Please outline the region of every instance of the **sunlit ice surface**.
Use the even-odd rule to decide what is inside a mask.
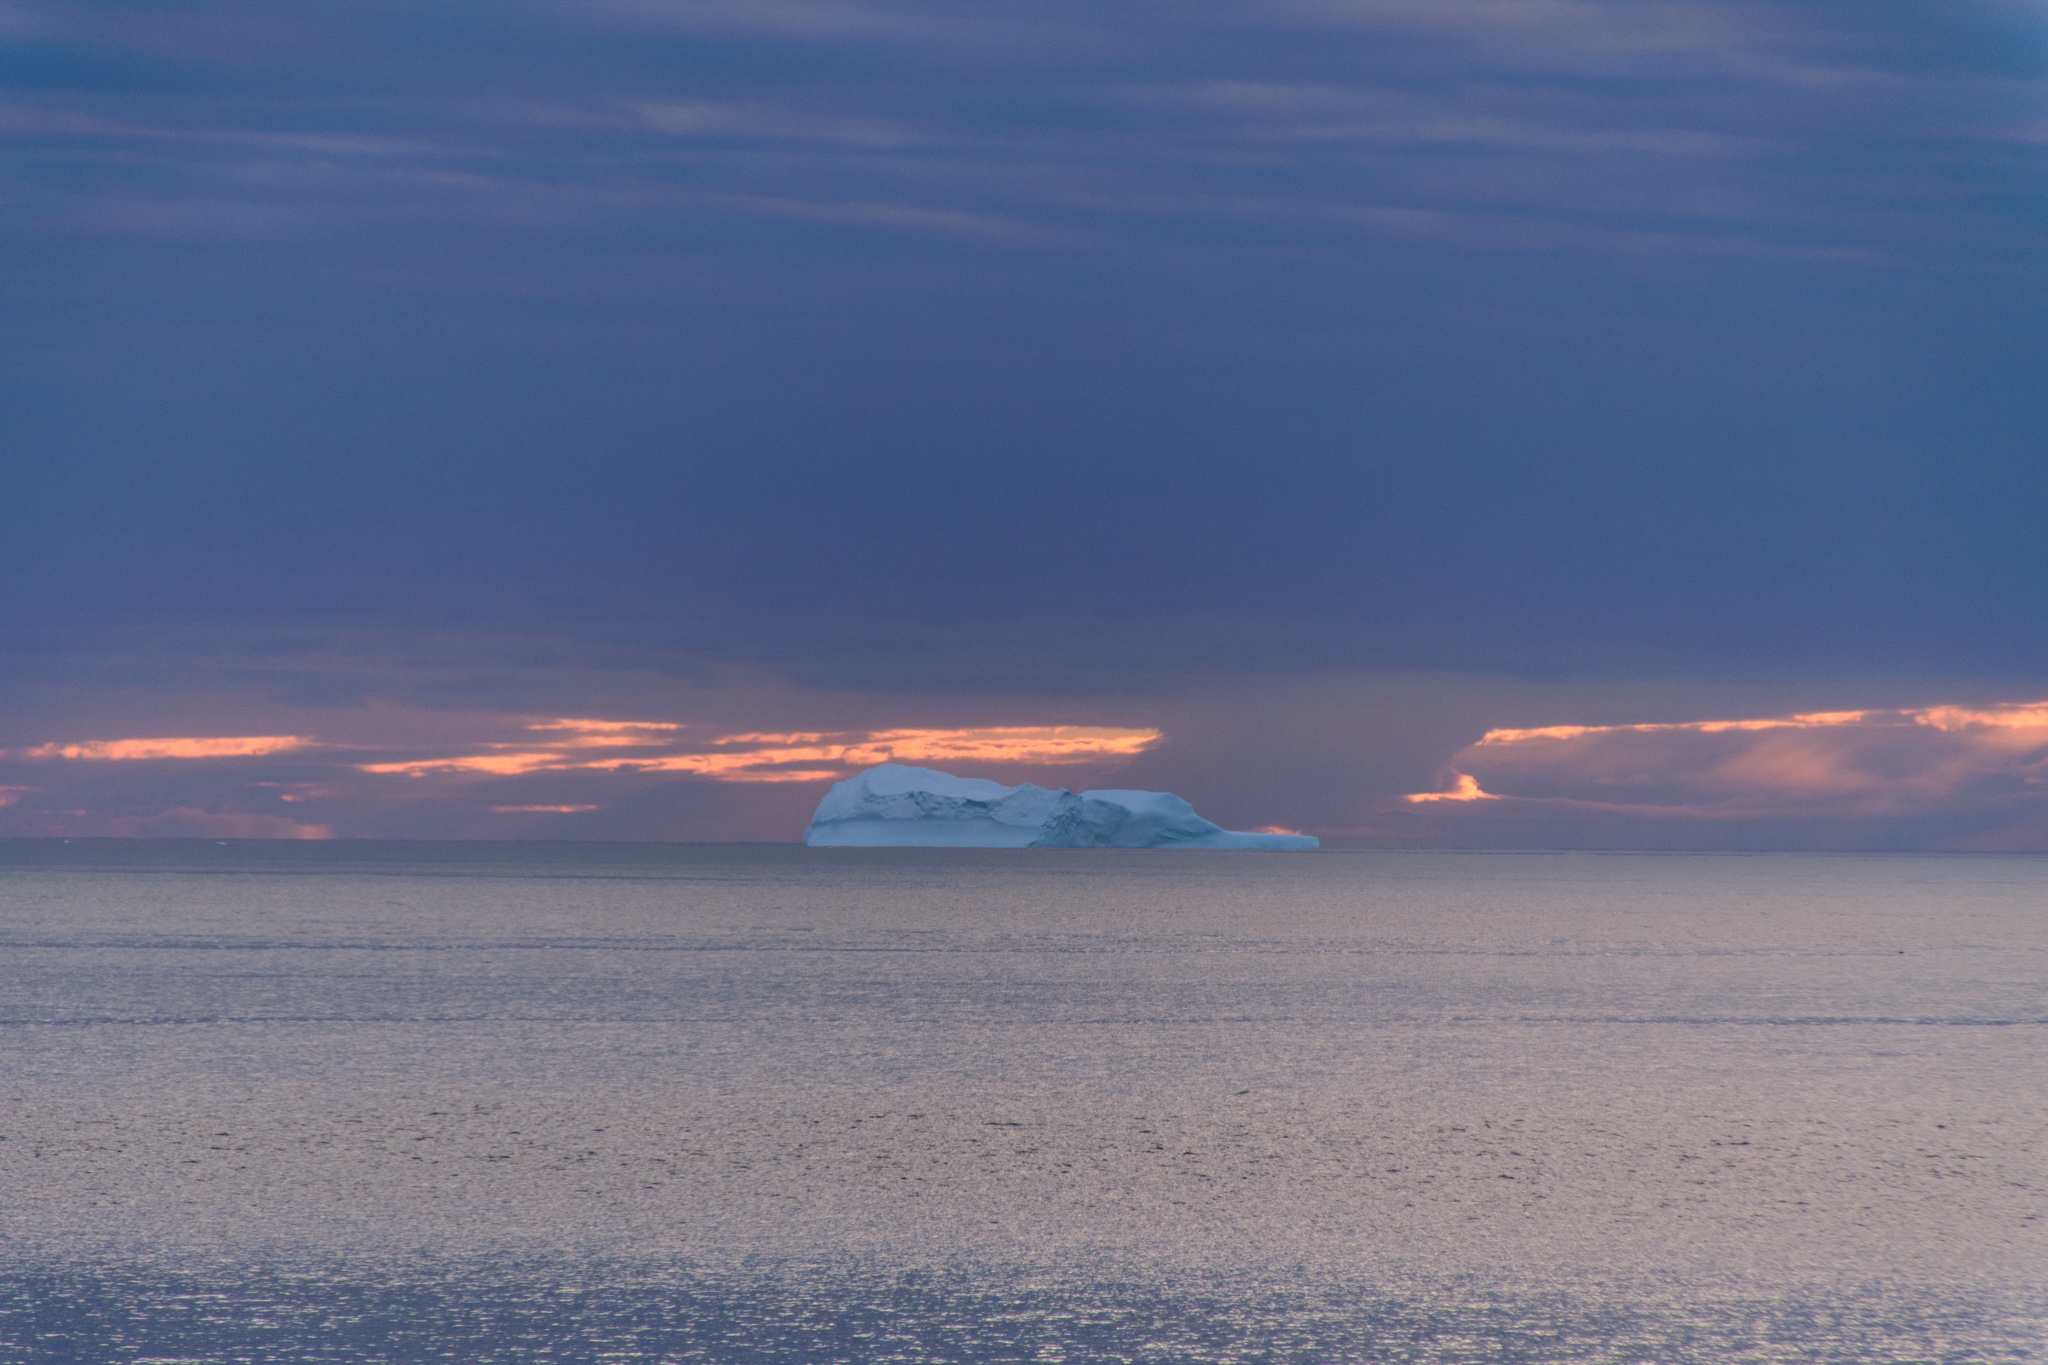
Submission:
[[[1179,852],[17,841],[0,849],[0,1360],[2032,1360],[2047,1352],[2048,859],[1745,857],[1328,853],[1290,860]]]

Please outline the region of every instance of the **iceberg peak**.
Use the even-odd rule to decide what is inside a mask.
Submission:
[[[1198,815],[1188,802],[1170,793],[1115,789],[1075,792],[1026,784],[1008,786],[986,779],[958,777],[941,771],[890,763],[870,768],[834,785],[821,801],[804,837],[811,846],[1174,848],[1300,850],[1319,848],[1319,840],[1307,835],[1226,831]]]

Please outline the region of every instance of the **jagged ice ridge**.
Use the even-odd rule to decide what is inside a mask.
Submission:
[[[1027,784],[1013,786],[906,765],[882,764],[835,784],[821,802],[805,834],[806,845],[823,846],[1158,848],[1303,850],[1319,848],[1319,840],[1307,835],[1228,831],[1199,816],[1187,801],[1170,793],[1113,789],[1076,792]]]

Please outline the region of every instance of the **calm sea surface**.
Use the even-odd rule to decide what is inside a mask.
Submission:
[[[2048,859],[854,850],[757,847],[0,842],[0,1361],[1995,1361],[2048,1359]]]

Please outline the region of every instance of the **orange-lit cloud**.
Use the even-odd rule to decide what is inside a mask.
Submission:
[[[513,776],[536,771],[598,766],[590,763],[575,761],[570,752],[573,746],[573,741],[558,749],[518,752],[504,752],[356,765],[360,771],[376,774],[392,774],[419,776],[436,773],[473,773],[497,776]]]
[[[569,737],[561,742],[573,747],[634,747],[663,743],[683,726],[672,722],[613,721],[573,718],[562,718],[530,724],[527,729],[538,732],[565,731]]]
[[[1444,791],[1409,794],[1402,799],[1410,803],[1463,802],[1501,799],[1495,795],[1482,790],[1476,778],[1461,772],[1452,772],[1454,783],[1450,790]]]
[[[32,788],[16,786],[12,787],[0,787],[0,808],[10,806],[19,801],[20,797],[28,792]]]
[[[597,804],[586,804],[537,805],[499,805],[489,808],[495,813],[505,814],[520,813],[586,813],[601,809]]]
[[[1912,717],[1916,723],[1944,731],[2024,732],[2033,731],[2048,731],[2048,701],[1984,709],[1943,706],[1903,713]]]
[[[1133,757],[1154,746],[1162,736],[1158,730],[1097,727],[990,727],[964,730],[907,729],[878,732],[849,752],[856,767],[892,760],[1000,762],[1040,764],[1087,763],[1115,757]]]
[[[1773,717],[1617,725],[1574,725],[1490,731],[1451,759],[1454,790],[1409,794],[1406,803],[1489,801],[1665,817],[1721,818],[1959,816],[1979,811],[1985,820],[2030,818],[2048,808],[2048,701],[1976,707],[1952,706],[1803,713]]]
[[[253,757],[317,747],[317,741],[304,736],[243,736],[136,738],[46,744],[18,752],[19,757],[30,759],[60,759],[94,761],[119,761]]]
[[[675,734],[685,727],[675,722],[623,721],[583,718],[556,718],[526,723],[524,730],[540,737],[513,744],[486,744],[481,753],[357,765],[361,771],[379,774],[420,775],[469,773],[496,776],[514,776],[530,772],[612,767],[617,765],[603,760],[583,760],[574,751],[592,748],[660,750],[673,744]]]
[[[1597,726],[1572,725],[1522,729],[1497,729],[1489,731],[1478,743],[1482,745],[1518,744],[1539,740],[1568,740],[1597,735],[1642,734],[1681,732],[1709,734],[1787,729],[1806,729],[1855,724],[1869,716],[1883,713],[1848,711],[1797,714],[1785,717]]]
[[[819,780],[887,762],[928,763],[998,763],[1057,765],[1096,762],[1141,754],[1161,738],[1158,730],[1097,727],[985,727],[972,729],[900,729],[877,732],[742,734],[714,739],[718,752],[666,755],[652,760],[606,759],[590,766],[694,773],[726,780],[753,781]]]
[[[372,774],[423,776],[430,774],[504,776],[570,771],[680,773],[733,782],[812,782],[836,779],[883,762],[1063,765],[1109,761],[1141,754],[1162,738],[1157,729],[1063,726],[892,729],[883,731],[742,733],[707,738],[700,746],[685,747],[677,733],[682,727],[668,723],[550,720],[525,726],[535,737],[559,732],[561,739],[534,738],[518,745],[484,746],[482,752],[357,765]],[[593,746],[608,750],[600,755],[587,752]]]

